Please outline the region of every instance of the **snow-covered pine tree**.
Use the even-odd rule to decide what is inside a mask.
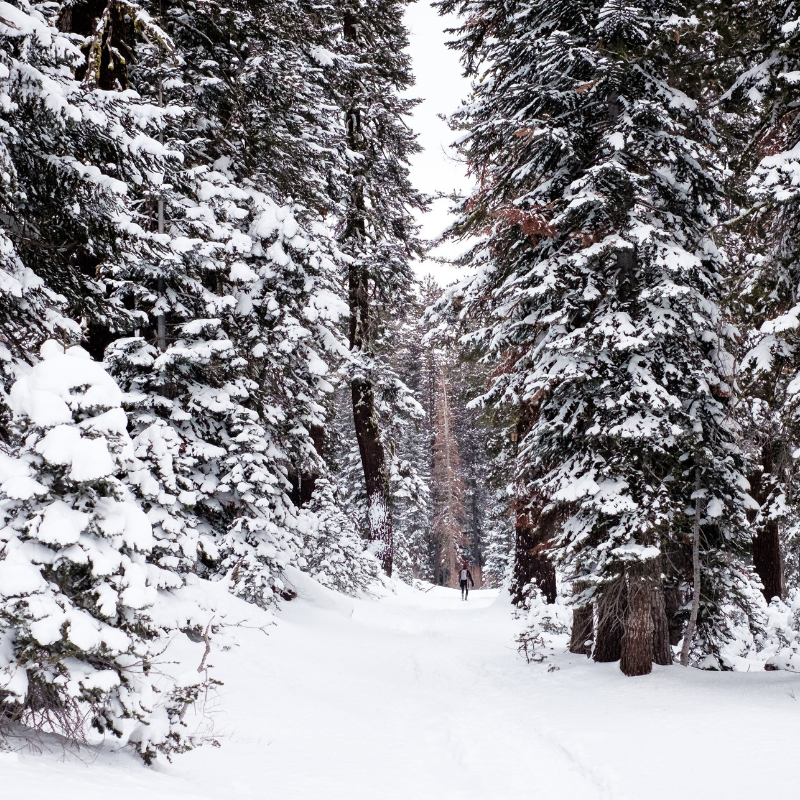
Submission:
[[[136,488],[148,505],[164,563],[173,569],[228,574],[253,562],[253,541],[236,555],[237,541],[255,539],[268,574],[265,596],[281,590],[280,565],[296,558],[302,534],[300,483],[307,493],[320,460],[313,443],[323,423],[326,363],[342,348],[335,333],[342,310],[328,240],[317,215],[328,207],[339,156],[329,129],[342,128],[320,75],[331,59],[323,46],[327,28],[295,3],[256,9],[242,7],[64,3],[30,10],[30,20],[9,29],[12,102],[3,109],[10,125],[27,132],[9,139],[18,187],[8,229],[23,258],[65,302],[97,358],[108,348],[109,366],[125,390],[138,454],[146,464],[148,479]]]
[[[421,351],[421,331],[410,318],[407,312],[395,313],[384,321],[374,343],[374,360],[384,365],[373,383],[376,417],[380,428],[389,480],[390,511],[393,525],[393,568],[403,580],[430,576],[428,565],[431,511],[429,488],[431,439],[429,419],[416,397],[420,381],[420,363],[414,359]],[[355,520],[365,539],[369,540],[368,498],[358,444],[353,440],[354,424],[351,399],[352,395],[347,365],[340,374],[335,399],[336,416],[333,423],[336,432],[330,467],[345,501],[348,516]],[[369,546],[373,551],[376,546],[374,540]]]
[[[91,353],[97,358],[115,333],[136,326],[135,304],[126,302],[117,284],[119,272],[147,258],[154,243],[141,235],[144,216],[136,199],[154,187],[170,154],[146,132],[161,112],[129,91],[123,52],[133,30],[154,40],[169,58],[172,44],[135,2],[98,7],[92,19],[88,5],[67,3],[33,4],[23,2],[9,12],[11,26],[3,26],[2,37],[8,73],[5,80],[10,101],[3,109],[5,142],[11,166],[4,225],[24,265],[35,272],[50,290],[63,295],[67,315],[79,323]],[[112,38],[115,46],[103,46]]]
[[[739,278],[732,288],[731,304],[743,333],[745,352],[740,370],[743,398],[740,404],[740,415],[753,462],[750,480],[759,509],[750,514],[754,530],[753,563],[762,583],[765,598],[785,597],[784,552],[791,572],[797,574],[798,549],[796,541],[799,508],[793,487],[797,470],[795,455],[800,441],[797,376],[800,369],[800,355],[798,334],[800,237],[796,218],[799,195],[796,184],[800,130],[796,117],[799,94],[795,78],[800,61],[797,7],[789,2],[775,2],[766,6],[746,5],[743,15],[751,46],[737,78],[723,98],[726,113],[740,122],[740,154],[733,164],[732,192],[739,215],[733,222]]]
[[[339,240],[346,259],[350,319],[351,387],[353,415],[366,492],[368,536],[380,550],[376,554],[388,575],[392,575],[393,535],[391,512],[391,471],[388,451],[392,444],[380,428],[377,387],[385,366],[376,357],[376,339],[383,308],[400,307],[409,299],[413,281],[410,262],[420,249],[412,212],[424,206],[423,198],[413,190],[408,177],[408,157],[419,147],[402,117],[409,114],[416,102],[402,94],[413,84],[407,47],[408,35],[402,18],[406,0],[343,0],[332,5],[340,16],[341,36],[336,49],[340,69],[336,87],[346,130],[343,153],[347,171],[346,192],[340,209],[341,229]]]
[[[63,317],[60,300],[31,269],[23,264],[10,230],[20,222],[20,216],[15,212],[25,192],[20,185],[14,160],[15,144],[12,140],[20,135],[4,113],[0,141],[0,201],[4,210],[4,218],[0,226],[0,441],[9,442],[10,408],[7,393],[16,377],[18,364],[31,361],[48,334],[65,335],[64,326],[71,329],[71,337],[76,338],[76,329]],[[46,41],[47,28],[42,19],[28,6],[15,7],[0,23],[0,61],[3,65],[0,77],[0,104],[6,113],[13,110],[20,100],[19,88],[23,72],[27,74],[25,96],[39,99],[33,106],[43,106],[46,94],[43,84],[44,75],[31,66],[27,38],[35,35],[39,42]],[[48,54],[54,64],[57,58],[50,47]]]
[[[264,7],[161,3],[149,9],[172,38],[175,58],[169,61],[152,41],[141,41],[129,79],[142,95],[166,109],[160,137],[183,157],[168,169],[163,187],[151,206],[151,226],[170,244],[171,254],[131,278],[142,288],[140,307],[149,315],[139,337],[115,343],[108,353],[113,372],[130,392],[139,454],[160,477],[161,490],[151,497],[150,515],[184,519],[184,544],[167,558],[190,559],[184,567],[214,576],[228,575],[239,595],[263,604],[285,589],[279,573],[286,563],[304,563],[299,551],[314,541],[327,541],[326,548],[352,550],[352,537],[333,506],[336,495],[326,488],[323,451],[329,364],[346,353],[336,330],[345,305],[338,299],[333,247],[318,215],[330,205],[329,183],[336,184],[335,111],[324,90],[323,67],[332,60],[320,43],[325,30],[308,7],[287,3]],[[344,584],[371,570],[368,561],[344,567]],[[327,533],[319,528],[321,519],[334,527]],[[320,495],[313,497],[317,478],[322,479]],[[316,511],[309,516],[301,507],[311,503]]]
[[[394,567],[400,577],[408,581],[414,578],[431,579],[431,532],[432,526],[431,459],[433,412],[432,386],[435,379],[432,369],[435,358],[431,350],[424,342],[425,291],[423,286],[421,297],[410,299],[401,310],[388,307],[383,310],[385,332],[376,343],[376,357],[389,366],[397,388],[388,395],[383,387],[388,385],[383,375],[377,384],[382,400],[378,402],[380,427],[390,445],[392,516],[395,547]]]
[[[684,596],[691,583],[691,536],[699,537],[702,584],[696,652],[718,663],[720,646],[730,637],[729,606],[749,610],[752,583],[746,564],[749,542],[745,516],[748,501],[736,426],[729,408],[731,359],[725,344],[732,334],[718,307],[723,259],[710,236],[720,198],[713,129],[690,97],[670,83],[691,57],[692,10],[677,3],[471,3],[442,3],[442,8],[469,14],[457,42],[468,73],[477,76],[473,97],[455,121],[468,132],[460,146],[478,183],[452,232],[481,237],[471,256],[479,272],[457,295],[472,314],[482,313],[486,327],[475,336],[499,365],[486,401],[514,403],[523,418],[517,461],[518,497],[539,521],[561,515],[551,539],[559,561],[579,588],[575,608],[596,604],[595,659],[618,660],[628,676],[650,672],[652,662],[672,662],[663,573]],[[686,618],[682,602],[675,621]]]
[[[180,578],[149,561],[155,542],[149,521],[126,484],[126,474],[142,470],[127,432],[121,392],[111,377],[78,346],[66,350],[52,339],[42,346],[42,360],[14,384],[9,395],[14,412],[15,450],[0,452],[0,624],[2,685],[0,719],[20,722],[35,730],[58,733],[81,743],[93,729],[131,742],[148,763],[160,752],[180,752],[189,744],[183,734],[183,709],[197,698],[202,680],[175,683],[153,668],[170,628],[159,612],[160,600],[182,584]],[[182,624],[196,625],[194,617]]]

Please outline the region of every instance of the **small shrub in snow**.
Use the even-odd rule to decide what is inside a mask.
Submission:
[[[10,394],[19,446],[15,453],[0,453],[0,717],[38,730],[59,733],[78,741],[88,740],[91,729],[129,741],[148,763],[159,752],[178,752],[189,746],[182,734],[182,710],[198,696],[202,682],[198,674],[176,683],[157,673],[154,660],[166,632],[153,613],[169,590],[181,587],[181,578],[148,561],[155,543],[150,521],[120,477],[139,468],[126,427],[126,415],[120,406],[122,394],[110,376],[79,347],[66,350],[51,340],[42,347],[43,361],[15,383]]]
[[[523,592],[523,610],[519,613],[525,617],[525,628],[517,637],[518,652],[523,655],[528,663],[544,663],[558,650],[563,651],[567,649],[572,613],[572,609],[558,601],[551,604],[547,603],[538,587],[533,583],[526,586]]]
[[[764,633],[756,638],[761,657],[765,659],[765,669],[800,672],[800,591],[792,588],[785,602],[775,597],[766,610],[767,622]]]
[[[336,501],[334,488],[330,481],[321,478],[317,481],[309,510],[308,525],[303,552],[306,563],[304,568],[322,585],[349,595],[355,595],[379,581],[380,564],[373,554],[365,548],[366,542],[359,536],[354,522],[343,513]]]

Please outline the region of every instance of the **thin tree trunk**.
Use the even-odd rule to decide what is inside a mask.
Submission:
[[[591,651],[591,641],[593,630],[593,609],[591,603],[573,609],[573,619],[569,649],[570,652],[575,654],[590,655]],[[589,584],[584,581],[576,581],[573,590],[576,596],[585,591]]]
[[[166,352],[166,319],[165,312],[162,310],[157,317],[157,346],[160,352]],[[163,235],[165,230],[165,208],[163,196],[158,198],[157,205],[157,226],[159,235]],[[159,302],[163,302],[164,288],[164,281],[163,276],[160,272],[157,281],[157,286],[159,298]],[[163,92],[161,79],[159,76],[158,85],[158,95],[159,107],[163,107]],[[159,142],[163,145],[163,132],[159,134]]]
[[[163,310],[157,315],[157,347],[160,352],[165,352],[167,347],[166,332],[166,318]],[[163,198],[159,198],[157,206],[158,222],[158,233],[163,235],[165,226],[164,211],[164,202]],[[164,288],[164,281],[163,276],[159,274],[157,281],[159,300],[163,302]]]
[[[603,663],[614,662],[620,660],[622,651],[623,617],[625,611],[627,595],[624,580],[620,578],[615,581],[603,587],[598,599],[596,606],[597,619],[595,629],[595,642],[592,656],[594,661]]]
[[[701,584],[701,578],[699,552],[700,524],[703,504],[700,496],[701,484],[700,469],[698,465],[695,469],[696,473],[695,490],[695,516],[693,524],[692,551],[693,575],[693,587],[690,617],[684,635],[684,639],[681,654],[681,666],[688,666],[690,649],[696,628],[699,611]]]
[[[624,634],[622,638],[620,668],[623,673],[628,676],[648,675],[652,670],[653,649],[652,584],[649,573],[652,569],[648,562],[634,564],[628,568],[628,600]]]
[[[393,529],[389,502],[390,498],[389,476],[376,413],[374,387],[369,377],[363,373],[353,376],[351,383],[354,422],[364,477],[367,499],[368,539],[379,544],[377,556],[385,573],[391,577],[393,557]],[[351,261],[348,272],[348,295],[350,315],[349,346],[351,351],[368,357],[370,353],[372,320],[371,315],[368,273],[358,255]],[[356,254],[366,242],[366,206],[364,198],[364,175],[354,172],[347,224],[343,239],[355,241]],[[346,112],[347,147],[354,152],[364,151],[361,115],[357,97],[358,87],[354,84],[350,104]],[[343,33],[347,41],[356,42],[358,38],[358,27],[356,18],[348,10],[344,18]],[[362,170],[363,158],[355,162],[355,170]]]

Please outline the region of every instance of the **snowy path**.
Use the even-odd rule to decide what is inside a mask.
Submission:
[[[512,647],[516,626],[506,601],[489,592],[475,592],[466,604],[451,590],[435,589],[425,595],[400,585],[398,594],[379,601],[349,601],[300,578],[300,598],[285,605],[269,635],[254,629],[236,629],[237,646],[213,656],[216,674],[224,680],[214,721],[222,748],[206,747],[178,758],[172,766],[147,771],[123,754],[101,756],[90,765],[54,756],[0,755],[0,782],[30,800],[114,798],[118,800],[379,800],[459,800],[463,798],[569,800],[658,800],[677,797],[739,799],[798,796],[800,777],[797,738],[800,727],[800,676],[783,673],[715,674],[671,667],[640,679],[624,679],[616,665],[593,665],[564,653],[555,672],[523,662]]]

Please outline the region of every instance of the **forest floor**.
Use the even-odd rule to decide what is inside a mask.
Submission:
[[[556,669],[528,663],[516,653],[514,638],[522,623],[513,619],[507,597],[491,591],[473,592],[465,603],[454,590],[435,588],[425,593],[400,584],[378,600],[351,600],[325,590],[308,577],[293,572],[298,598],[283,605],[272,626],[270,616],[220,594],[218,618],[228,620],[221,639],[226,648],[211,653],[215,676],[225,682],[196,724],[211,725],[221,747],[205,746],[148,770],[127,753],[66,753],[46,741],[39,752],[0,753],[0,784],[6,797],[71,800],[346,800],[458,800],[477,797],[492,800],[658,800],[677,797],[739,799],[796,797],[800,780],[797,739],[800,728],[800,675],[782,672],[716,673],[667,666],[644,678],[626,679],[615,664],[596,664],[564,652],[555,656]],[[181,656],[199,664],[204,647],[198,643]]]

